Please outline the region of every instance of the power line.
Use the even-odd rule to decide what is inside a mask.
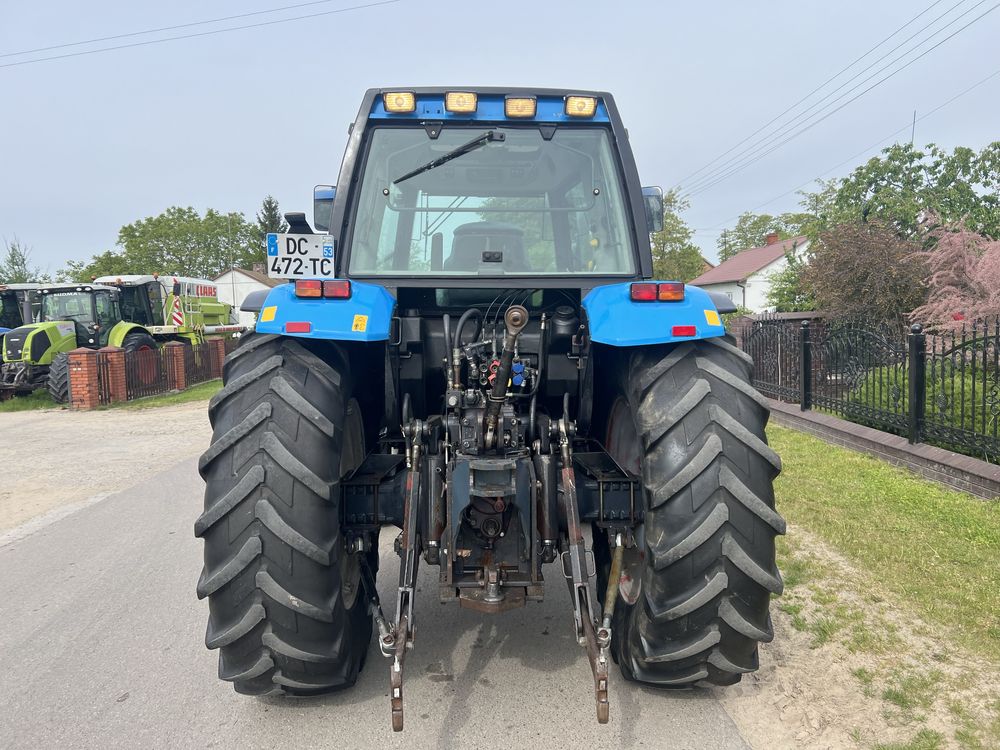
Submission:
[[[0,53],[0,58],[24,55],[102,42],[137,36],[181,29],[268,14],[305,7],[330,3],[335,0],[311,0],[313,1],[264,10],[256,11],[175,25],[84,40],[13,52]]]
[[[759,140],[697,180],[688,189],[689,195],[703,190],[734,174],[758,160],[754,157],[810,118],[819,115],[883,72],[913,53],[987,1],[981,0],[900,54],[834,99],[827,101],[832,96],[924,31],[964,2],[962,0],[953,6],[881,57],[814,103],[770,134]],[[967,27],[970,23],[926,50],[874,85],[879,85]],[[972,21],[977,21],[997,6],[993,7]],[[824,105],[814,112],[818,105]]]
[[[854,162],[858,157],[865,155],[885,142],[911,128],[913,123],[907,124],[853,155],[824,171],[802,184],[749,209],[751,214],[781,199],[799,191],[828,174],[847,164]],[[917,118],[914,122],[920,122],[936,113],[981,86],[1000,75],[1000,68],[989,75],[968,87]],[[713,231],[726,226],[732,221],[739,219],[740,213],[712,227],[692,230],[696,232],[704,232]]]
[[[843,109],[875,88],[904,70],[987,15],[1000,6],[1000,1],[968,23],[935,44],[914,58],[849,99],[839,106],[814,120],[763,152],[746,158],[742,162],[731,167],[727,172],[687,193],[688,198],[701,193],[728,179],[752,164],[759,161]],[[826,109],[842,99],[865,82],[861,83],[825,106]],[[871,76],[866,81],[889,66],[887,65]]]
[[[965,2],[960,0],[943,13],[930,21],[880,57],[867,65],[834,89],[826,93],[788,121],[778,126],[773,132],[763,136],[704,175],[688,185],[688,190],[693,191],[713,180],[747,155],[767,146],[785,135],[824,102],[828,102],[826,106],[821,107],[820,112],[860,87],[884,70],[918,49],[953,24],[987,1],[981,0],[920,41],[838,97],[832,103],[827,100],[850,83],[866,73],[899,49],[920,35]]]
[[[780,119],[848,70],[877,49],[901,31],[941,2],[943,0],[936,0],[932,4],[905,23],[853,61],[768,122],[708,163],[683,178],[674,185],[675,189],[680,187],[689,179],[702,172]],[[950,9],[946,13],[964,1],[961,1]]]
[[[192,38],[196,38],[247,29],[267,26],[331,15],[397,3],[403,0],[378,0],[380,1],[297,16],[200,32],[179,35],[95,49],[50,56],[21,61],[0,64],[0,68],[6,68],[100,53]],[[135,34],[150,33],[154,32],[135,32]],[[211,23],[209,20],[197,23]],[[72,46],[76,43],[63,46]]]

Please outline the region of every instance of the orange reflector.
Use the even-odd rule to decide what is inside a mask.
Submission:
[[[445,95],[445,107],[447,111],[458,113],[474,113],[477,108],[477,94],[469,92],[447,92]]]
[[[583,96],[567,96],[565,99],[565,113],[570,116],[577,117],[591,117],[596,113],[597,102],[596,98]]]
[[[323,295],[323,281],[316,279],[310,279],[306,280],[295,280],[295,294],[297,297],[318,298]]]
[[[657,299],[660,301],[668,301],[675,302],[684,300],[685,294],[684,284],[680,282],[667,282],[658,284],[658,292]]]
[[[697,333],[696,327],[691,325],[684,325],[680,326],[672,326],[672,336],[677,337],[688,337],[695,336]]]
[[[505,113],[507,117],[516,118],[527,118],[534,117],[536,112],[536,99],[533,97],[507,97],[505,100]]]
[[[415,95],[411,92],[388,92],[383,94],[383,101],[385,109],[389,112],[394,113],[407,113],[415,111]]]
[[[287,322],[284,326],[284,331],[287,333],[311,333],[311,322]]]
[[[323,281],[323,296],[327,298],[342,299],[348,299],[351,295],[351,284],[349,280],[336,280],[332,281]]]

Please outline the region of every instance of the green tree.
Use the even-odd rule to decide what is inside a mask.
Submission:
[[[124,274],[149,274],[154,272],[213,278],[233,266],[251,268],[254,262],[264,262],[265,252],[258,242],[257,225],[249,222],[241,213],[221,213],[209,208],[202,217],[194,208],[171,207],[158,216],[142,219],[122,227],[119,232],[117,248],[100,253],[86,262],[70,262],[60,275],[70,280],[88,280],[93,276]]]
[[[30,260],[31,249],[16,238],[10,241],[4,240],[5,250],[4,256],[0,261],[0,283],[20,283],[43,282],[50,280],[48,275],[42,273],[39,267],[32,265]]]
[[[791,312],[811,310],[815,309],[815,301],[803,278],[803,274],[808,262],[791,252],[786,254],[786,264],[783,269],[770,275],[769,280],[771,285],[767,295],[767,304],[778,312]]]
[[[857,168],[839,183],[824,222],[827,228],[846,223],[878,222],[903,237],[916,236],[923,215],[932,213],[945,223],[963,222],[969,230],[991,239],[1000,239],[1000,141],[995,141],[978,152],[964,147],[955,148],[950,154],[931,143],[922,150],[908,144],[895,144]]]
[[[288,227],[279,208],[278,201],[272,196],[268,194],[263,201],[260,209],[256,215],[256,230],[259,244],[262,253],[266,254],[266,234],[271,233],[283,233],[287,232]]]
[[[717,242],[718,253],[720,261],[725,261],[742,251],[747,249],[764,246],[768,235],[777,234],[782,240],[800,235],[803,231],[815,218],[811,213],[785,213],[778,216],[767,214],[755,214],[751,212],[745,212],[739,216],[736,224],[733,228],[724,230]]]
[[[692,241],[693,233],[680,215],[689,207],[688,202],[680,197],[676,190],[671,190],[664,194],[664,206],[663,229],[651,235],[654,277],[658,279],[667,279],[687,282],[700,275],[704,270],[704,261],[699,249]]]

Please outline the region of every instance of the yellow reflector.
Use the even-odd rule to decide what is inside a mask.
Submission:
[[[407,113],[415,111],[415,95],[411,92],[390,92],[383,94],[383,100],[385,108],[388,112],[395,113]]]
[[[472,113],[476,111],[477,107],[477,94],[468,92],[447,92],[445,96],[445,107],[447,111],[459,113]]]
[[[597,101],[595,97],[575,96],[567,96],[565,100],[565,113],[570,116],[579,117],[592,117],[596,111]]]
[[[505,113],[507,117],[516,118],[523,118],[534,117],[536,112],[536,100],[532,97],[508,97],[505,101]]]

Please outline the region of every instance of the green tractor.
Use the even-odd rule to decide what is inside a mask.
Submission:
[[[115,345],[129,352],[157,349],[160,344],[172,340],[195,345],[214,335],[230,335],[240,330],[240,326],[230,324],[231,306],[218,301],[215,284],[207,280],[174,276],[169,285],[155,274],[97,278],[93,283],[49,285],[37,290],[39,306],[35,321],[15,328],[3,336],[3,363],[0,369],[0,394],[19,394],[46,387],[56,403],[66,403],[69,397],[68,353],[77,347],[98,348]]]
[[[33,320],[38,305],[35,293],[40,285],[35,283],[15,283],[11,284],[0,284],[0,335]]]

